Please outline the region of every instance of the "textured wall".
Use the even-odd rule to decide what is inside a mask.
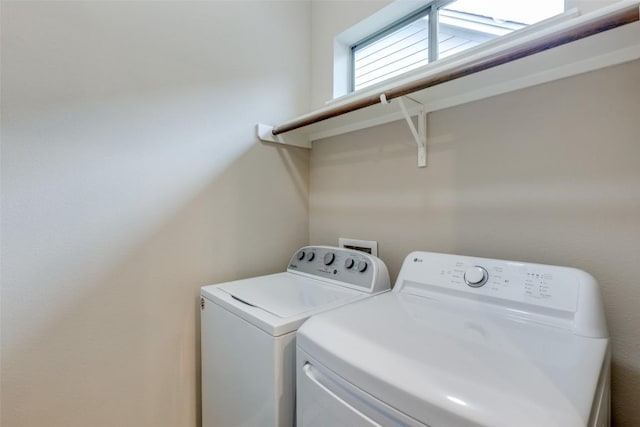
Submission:
[[[254,137],[254,123],[276,121],[305,112],[309,103],[309,3],[301,2],[2,2],[2,427],[59,426],[196,426],[199,418],[199,286],[214,282],[280,271],[293,251],[308,241],[308,150],[261,145]],[[288,52],[274,60],[273,51]]]
[[[640,411],[635,399],[640,395],[640,289],[637,285],[636,269],[640,262],[640,141],[640,61],[637,61],[432,113],[428,117],[428,168],[417,169],[415,143],[403,121],[315,142],[311,160],[310,211],[310,241],[314,244],[334,244],[340,236],[378,240],[380,257],[387,262],[394,280],[404,256],[413,249],[571,266],[583,269],[595,276],[601,285],[613,346],[613,394],[614,422],[619,426],[636,426]]]

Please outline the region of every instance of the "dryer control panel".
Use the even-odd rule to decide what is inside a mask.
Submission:
[[[299,249],[292,257],[288,266],[288,271],[310,276],[336,284],[372,293],[378,292],[390,289],[390,283],[387,269],[385,265],[379,258],[363,252],[341,248],[325,246],[310,246]]]
[[[592,329],[587,335],[597,335],[606,330],[600,294],[595,279],[586,272],[573,268],[539,264],[425,252],[414,252],[406,256],[393,291],[401,292],[438,299],[447,299],[456,302],[472,300],[475,307],[488,306],[514,316],[537,316],[538,321],[574,328]]]

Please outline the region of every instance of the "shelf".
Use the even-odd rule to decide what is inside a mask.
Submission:
[[[640,58],[640,23],[638,19],[638,5],[626,3],[603,9],[596,13],[585,15],[532,34],[478,52],[453,61],[443,61],[442,65],[435,63],[422,71],[375,88],[351,94],[326,107],[288,121],[278,128],[287,127],[326,115],[340,114],[327,119],[276,135],[272,135],[273,126],[259,125],[259,139],[310,148],[313,141],[406,118],[398,104],[398,98],[407,100],[407,115],[416,116],[548,82],[634,60]],[[448,71],[458,69],[468,63],[472,64],[497,55],[507,56],[510,51],[525,43],[541,43],[559,33],[567,33],[573,27],[597,24],[621,10],[634,18],[635,22],[623,23],[613,29],[603,28],[596,34],[573,41],[514,60],[419,90],[406,95],[399,96],[387,103],[376,100],[405,87],[411,87],[412,82],[427,81],[433,76],[446,75]],[[375,104],[349,112],[339,111],[352,106],[375,102]]]

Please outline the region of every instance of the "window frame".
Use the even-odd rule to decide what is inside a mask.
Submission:
[[[428,66],[439,59],[439,42],[438,38],[439,24],[439,10],[447,5],[457,0],[433,0],[380,29],[370,34],[356,42],[348,45],[348,65],[347,94],[355,93],[355,54],[357,50],[364,48],[371,44],[404,27],[424,17],[428,16],[428,63],[421,67]],[[512,34],[507,34],[483,43],[491,43],[495,40],[510,36]],[[564,13],[567,13],[567,0],[564,1]],[[364,90],[369,87],[366,86],[358,90]],[[532,25],[529,25],[520,31],[525,30]],[[375,85],[382,82],[383,80],[374,84]],[[556,16],[546,19],[550,20]]]

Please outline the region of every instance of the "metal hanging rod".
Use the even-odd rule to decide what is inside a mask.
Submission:
[[[301,118],[273,127],[271,132],[274,136],[380,103],[382,95],[388,101],[447,82],[523,58],[627,24],[640,21],[640,10],[637,4],[633,4],[628,7],[558,32],[517,46],[504,52],[500,52],[468,63],[463,64],[430,76],[407,83],[380,93],[368,96],[325,110],[310,114]]]

